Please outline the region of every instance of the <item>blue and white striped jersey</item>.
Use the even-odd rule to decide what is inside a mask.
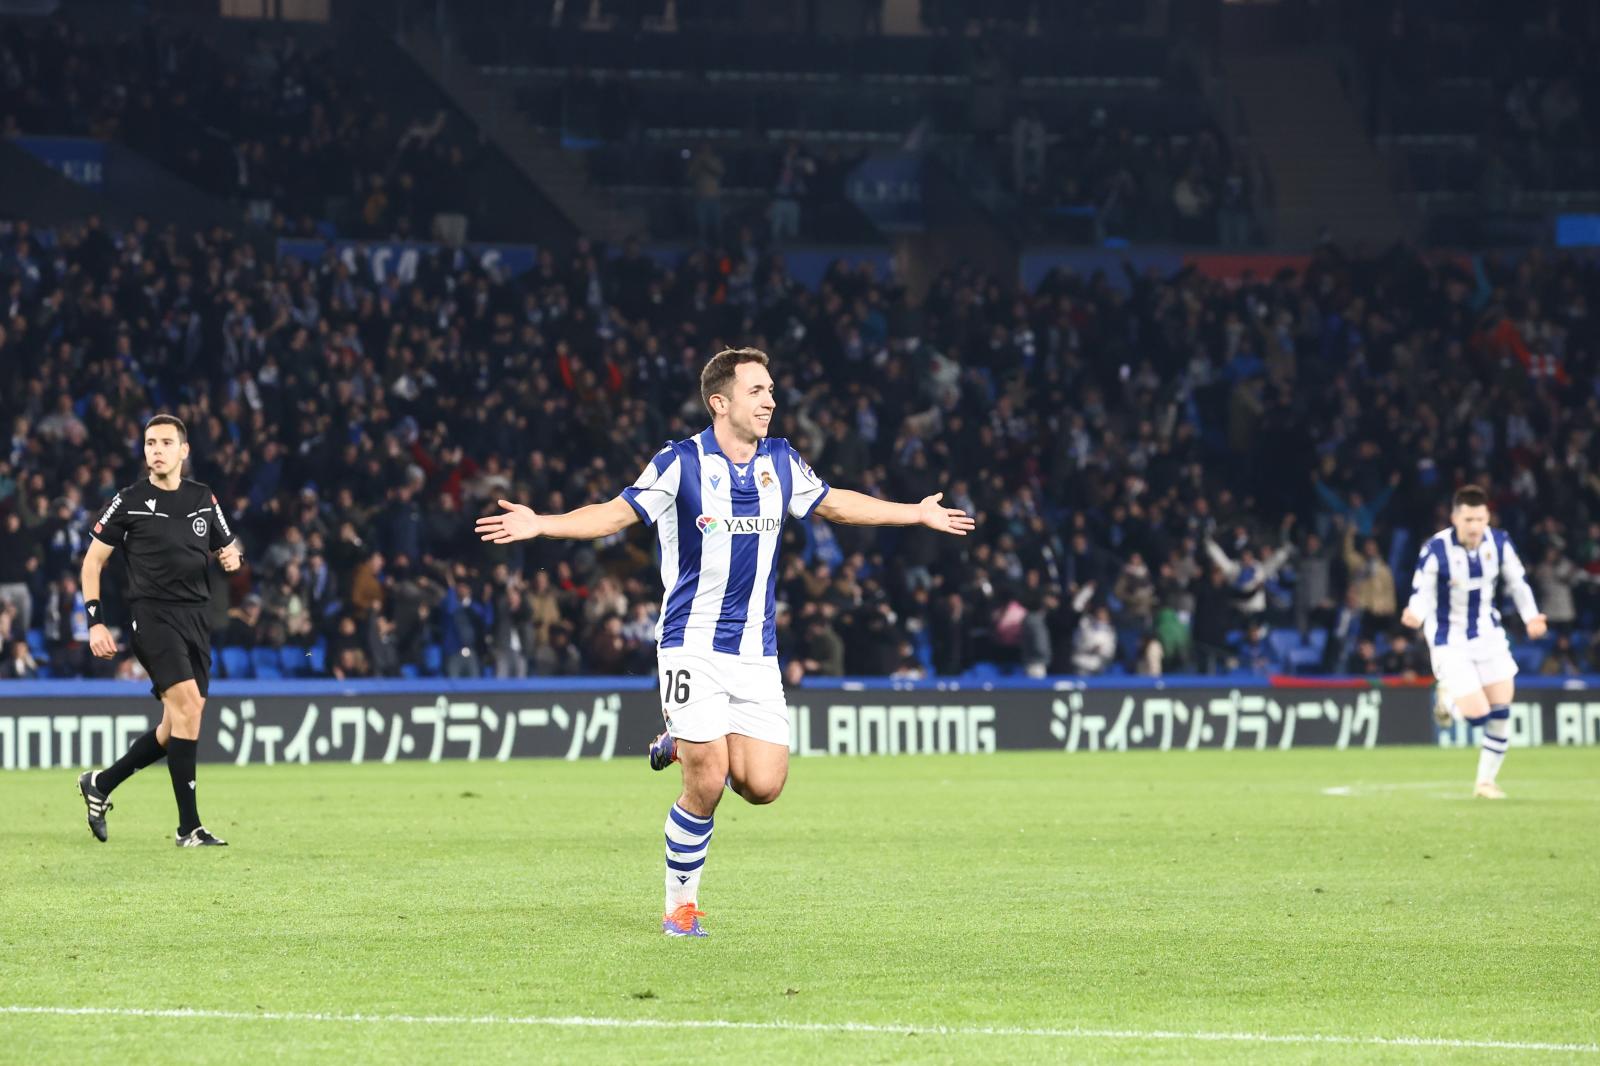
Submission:
[[[1424,543],[1413,580],[1413,591],[1407,607],[1424,620],[1424,631],[1431,646],[1460,645],[1480,637],[1501,634],[1500,612],[1495,608],[1497,591],[1508,592],[1524,620],[1538,613],[1534,595],[1527,581],[1523,565],[1507,533],[1492,527],[1474,552],[1463,547],[1452,527],[1436,533]]]
[[[776,606],[777,562],[784,516],[808,518],[830,490],[784,438],[761,440],[752,461],[736,466],[720,448],[710,427],[692,439],[665,444],[634,484],[621,495],[658,534],[665,597],[657,632],[660,647],[720,652],[750,658],[776,655]]]

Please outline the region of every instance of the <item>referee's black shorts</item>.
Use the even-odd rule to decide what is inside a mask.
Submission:
[[[195,680],[203,698],[208,695],[211,660],[210,622],[207,606],[170,604],[144,600],[132,604],[133,652],[152,681],[152,693],[158,699],[171,687],[185,680]]]

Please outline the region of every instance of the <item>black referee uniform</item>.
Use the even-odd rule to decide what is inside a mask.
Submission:
[[[161,490],[147,479],[120,491],[92,527],[92,535],[106,545],[124,550],[128,577],[126,595],[130,604],[133,652],[152,680],[152,693],[159,699],[166,690],[185,680],[195,680],[203,698],[208,694],[211,659],[211,643],[209,615],[211,562],[214,554],[235,539],[214,493],[202,483],[184,479],[175,490]]]
[[[163,490],[147,479],[119,491],[91,528],[92,537],[110,547],[124,549],[132,627],[132,649],[152,680],[152,693],[159,699],[174,686],[193,679],[203,699],[208,693],[211,658],[209,613],[212,554],[234,542],[232,531],[212,491],[201,483],[182,479],[174,490]],[[77,783],[86,804],[89,828],[101,843],[107,840],[105,816],[111,792],[136,771],[166,758],[180,821],[175,841],[181,847],[226,845],[200,823],[196,794],[197,739],[169,735],[163,745],[159,726],[136,738],[126,753],[107,769],[82,773]]]

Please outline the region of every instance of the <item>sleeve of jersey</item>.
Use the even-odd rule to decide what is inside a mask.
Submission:
[[[1414,615],[1425,620],[1433,616],[1436,609],[1437,577],[1437,560],[1429,545],[1425,544],[1413,577],[1412,592],[1407,607]]]
[[[813,470],[791,446],[786,449],[790,470],[792,489],[789,505],[789,514],[798,519],[808,519],[830,491],[830,486],[821,480]]]
[[[633,485],[624,489],[620,495],[637,513],[646,524],[653,526],[677,498],[683,468],[673,447],[669,446],[659,451]]]
[[[126,536],[124,502],[119,492],[110,502],[94,523],[90,531],[94,538],[114,548],[122,546]]]
[[[216,551],[232,543],[235,538],[223,509],[214,493],[210,497],[214,520],[210,525],[210,529],[208,543],[211,550]]]
[[[1535,596],[1527,579],[1525,567],[1508,537],[1502,544],[1501,571],[1510,594],[1521,618],[1525,620],[1539,614]]]

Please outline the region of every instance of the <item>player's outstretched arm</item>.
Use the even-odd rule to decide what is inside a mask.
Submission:
[[[502,499],[497,504],[505,510],[501,513],[483,516],[477,519],[475,530],[483,541],[496,544],[505,544],[541,537],[584,540],[601,538],[617,532],[639,521],[638,514],[623,498],[619,497],[602,503],[588,505],[560,515],[541,515],[525,505]]]
[[[975,519],[962,510],[944,507],[940,502],[944,493],[936,493],[915,504],[888,502],[855,491],[834,488],[816,507],[816,513],[832,522],[855,525],[925,526],[936,531],[962,536],[975,529]]]

